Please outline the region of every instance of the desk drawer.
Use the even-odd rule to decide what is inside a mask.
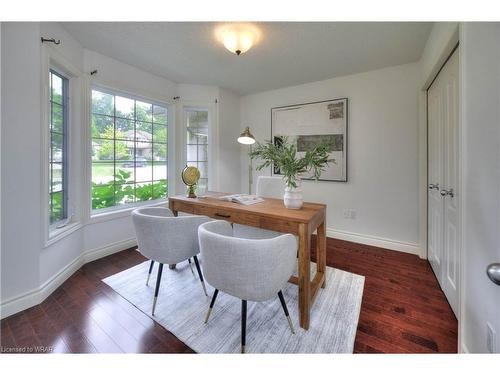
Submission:
[[[230,222],[258,227],[260,222],[258,216],[250,214],[244,214],[236,212],[228,211],[221,208],[216,208],[200,206],[196,206],[194,210],[196,215],[204,215],[216,219],[222,220],[226,220]]]

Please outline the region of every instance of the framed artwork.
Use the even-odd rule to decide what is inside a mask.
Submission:
[[[323,171],[320,181],[334,181],[347,182],[347,156],[348,98],[342,98],[325,101],[271,108],[271,139],[275,144],[279,144],[283,136],[287,137],[289,141],[296,143],[299,156],[323,141],[327,141],[331,143],[330,157],[336,161],[332,163]],[[273,167],[273,175],[280,175],[279,168]],[[313,179],[304,175],[303,179]]]

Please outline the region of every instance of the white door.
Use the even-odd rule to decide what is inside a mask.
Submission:
[[[458,78],[459,74],[459,53],[457,49],[446,63],[428,91],[428,145],[429,149],[428,174],[429,187],[428,196],[428,259],[445,294],[454,312],[458,317],[458,305],[459,255],[459,234],[457,189],[458,185],[458,160],[459,90]]]

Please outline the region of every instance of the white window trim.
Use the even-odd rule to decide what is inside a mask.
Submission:
[[[47,247],[76,231],[82,226],[78,200],[76,174],[74,170],[78,159],[77,150],[78,137],[76,131],[80,123],[79,112],[81,105],[81,71],[75,67],[53,48],[43,45],[41,51],[41,150],[41,202],[42,206],[41,219],[43,238],[43,248]],[[67,132],[68,152],[67,158],[68,168],[67,182],[68,192],[68,221],[64,227],[56,228],[60,223],[50,225],[48,198],[49,184],[49,160],[47,152],[50,140],[49,117],[49,108],[48,104],[49,98],[49,71],[52,68],[69,79],[69,99],[68,104],[69,112]]]
[[[122,217],[129,216],[131,211],[139,207],[147,206],[168,205],[168,196],[171,196],[175,191],[175,186],[170,185],[175,175],[173,172],[175,164],[173,159],[174,153],[175,122],[174,107],[173,102],[149,93],[144,93],[137,89],[133,94],[131,89],[125,88],[121,85],[113,84],[96,79],[89,82],[85,90],[86,95],[84,127],[85,151],[85,180],[84,205],[86,208],[86,218],[85,222],[91,224],[111,220]],[[93,89],[114,95],[122,95],[138,101],[143,101],[165,107],[167,108],[167,130],[168,134],[167,143],[167,198],[133,203],[117,206],[96,210],[92,210],[91,186],[92,188],[92,136],[90,130],[90,124],[92,113],[92,91]]]

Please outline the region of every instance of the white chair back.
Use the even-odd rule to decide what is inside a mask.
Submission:
[[[136,209],[132,213],[132,217],[136,233],[139,251],[147,258],[164,264],[174,264],[179,263],[188,259],[199,253],[198,230],[198,226],[203,223],[211,220],[207,217],[201,216],[183,216],[175,217],[169,209],[165,208],[154,208],[149,207]]]
[[[285,185],[281,176],[259,176],[257,180],[256,191],[256,196],[264,198],[271,198],[282,199],[284,194]]]
[[[297,243],[295,236],[287,233],[271,239],[253,240],[233,237],[233,229],[227,221],[213,221],[200,225],[198,230],[200,245],[200,249],[203,261],[203,272],[208,283],[219,290],[243,300],[256,301],[263,301],[276,297],[276,295],[288,281],[293,272],[296,263]]]

